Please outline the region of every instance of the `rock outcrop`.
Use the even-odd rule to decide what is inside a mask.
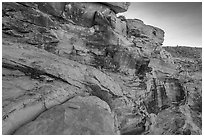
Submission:
[[[110,109],[106,102],[105,102],[94,96],[90,96],[86,97],[76,97],[59,106],[56,106],[50,109],[39,116],[38,117],[35,121],[29,123],[23,126],[14,133],[20,135],[24,134],[37,135],[35,134],[41,135],[45,134],[46,135],[64,135],[62,134],[67,135],[67,134],[72,135],[79,135],[83,134],[94,135],[106,134],[110,135],[115,134],[114,131],[114,122],[110,112]]]
[[[201,59],[194,60],[189,58],[174,57],[161,46],[164,40],[164,31],[156,27],[146,25],[143,21],[136,19],[125,19],[125,17],[117,17],[117,13],[123,12],[127,11],[130,3],[124,2],[119,3],[113,2],[79,2],[4,2],[2,5],[2,130],[3,134],[70,134],[132,134],[136,135],[153,134],[201,134],[202,125],[201,121],[202,117],[202,72],[200,68]]]
[[[154,27],[149,25],[145,25],[143,22],[143,21],[136,19],[127,19],[127,23],[128,33],[129,36],[133,36],[141,38],[143,38],[144,41],[146,37],[146,39],[150,40],[148,41],[152,41],[158,45],[162,45],[162,44],[164,40],[164,31],[156,27]]]
[[[130,5],[130,3],[128,2],[103,2],[103,3],[108,5],[110,8],[112,10],[116,13],[124,12],[128,10],[128,8]]]

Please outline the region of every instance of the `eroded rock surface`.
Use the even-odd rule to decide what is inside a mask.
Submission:
[[[117,13],[122,12],[123,12],[127,11],[129,6],[130,6],[130,3],[128,2],[102,2],[105,4],[109,5],[110,8]]]
[[[29,134],[40,135],[68,135],[85,135],[83,134],[94,135],[106,134],[110,135],[114,134],[114,123],[113,119],[111,115],[109,106],[105,102],[94,96],[82,97],[78,96],[71,99],[62,105],[56,106],[50,109],[39,116],[38,117],[35,121],[29,123],[23,126],[14,133],[16,134],[25,135]]]
[[[40,3],[36,2],[4,2],[2,5],[2,130],[3,134],[91,134],[111,134],[139,135],[154,134],[201,134],[202,128],[202,61],[201,56],[180,56],[182,50],[176,50],[176,55],[174,50],[161,47],[164,40],[164,31],[156,27],[146,25],[143,21],[136,19],[126,19],[122,16],[117,17],[116,13],[128,11],[129,3],[123,2],[119,3],[111,2],[90,3],[84,2],[44,2]]]

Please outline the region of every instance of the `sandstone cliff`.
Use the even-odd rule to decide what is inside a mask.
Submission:
[[[156,27],[146,25],[143,21],[136,19],[125,19],[125,17],[117,17],[116,14],[127,10],[130,3],[123,2],[119,3],[110,2],[91,3],[83,2],[79,3],[73,2],[21,2],[5,3],[2,3],[2,120],[2,130],[3,134],[69,134],[142,134],[201,134],[202,104],[201,94],[202,94],[201,82],[202,82],[201,70],[192,71],[192,68],[186,67],[181,58],[176,58],[166,51],[162,46],[164,39],[164,31]]]

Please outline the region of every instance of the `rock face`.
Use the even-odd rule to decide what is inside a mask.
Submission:
[[[74,22],[80,25],[85,26],[89,26],[89,27],[93,25],[95,21],[95,14],[98,12],[106,14],[110,14],[111,10],[106,6],[102,4],[94,3],[89,3],[87,2],[83,3],[79,3],[75,2],[77,3],[70,3],[65,6],[64,18],[69,19],[70,19]]]
[[[143,21],[136,19],[127,19],[127,22],[128,34],[132,36],[132,35],[136,37],[148,37],[148,38],[153,40],[155,43],[162,44],[164,40],[164,31],[156,27],[151,26],[149,25],[145,25],[143,22]]]
[[[118,13],[127,11],[129,6],[130,6],[130,3],[128,2],[103,2],[103,3],[108,5],[115,13]]]
[[[90,96],[88,97],[74,97],[74,98],[59,106],[55,106],[39,116],[38,117],[35,121],[29,123],[23,126],[14,133],[16,134],[20,134],[20,135],[24,134],[45,135],[57,135],[61,134],[68,135],[66,134],[73,135],[85,135],[83,134],[94,135],[106,134],[110,135],[114,134],[114,123],[113,119],[111,115],[109,106],[105,102],[94,96]]]
[[[116,17],[117,13],[127,11],[129,3],[123,2],[118,3],[114,2],[102,2],[98,3],[90,2],[40,2],[4,2],[2,5],[2,130],[3,134],[22,134],[26,135],[33,134],[66,134],[70,135],[75,134],[105,134],[109,135],[116,134],[134,135],[159,134],[201,134],[202,128],[202,70],[202,63],[201,56],[196,59],[182,56],[169,49],[168,52],[162,46],[164,39],[164,31],[158,28],[144,24],[141,20],[135,19],[125,19],[125,17]]]

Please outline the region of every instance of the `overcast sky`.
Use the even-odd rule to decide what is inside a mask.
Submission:
[[[197,46],[201,47],[202,45],[202,3],[200,2],[194,2],[196,3],[188,2],[136,2],[132,2],[127,12],[126,12],[122,14],[126,16],[126,18],[135,18],[143,20],[145,24],[155,26],[160,28],[164,30],[165,31],[165,35],[164,46],[174,46],[178,45],[183,46]]]

